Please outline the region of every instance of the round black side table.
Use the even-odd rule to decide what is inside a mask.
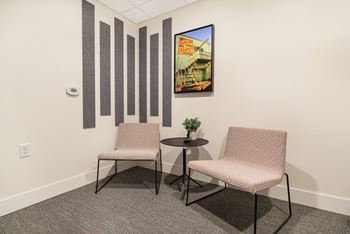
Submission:
[[[178,147],[182,147],[183,149],[183,173],[173,181],[169,184],[171,185],[180,179],[182,179],[182,185],[184,186],[186,177],[190,178],[191,180],[202,187],[203,186],[186,174],[186,148],[189,147],[196,147],[205,145],[209,143],[209,141],[205,139],[199,138],[195,140],[192,140],[188,141],[190,142],[184,141],[188,139],[185,137],[175,137],[173,138],[167,138],[160,141],[162,144],[170,146]]]

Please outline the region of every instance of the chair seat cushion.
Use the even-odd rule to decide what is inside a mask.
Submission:
[[[254,194],[258,191],[271,187],[280,183],[283,177],[264,168],[260,168],[255,165],[249,165],[245,163],[240,161],[228,160],[222,159],[224,160],[207,160],[191,161],[188,163],[188,167],[194,170],[213,177],[230,184],[244,191]]]
[[[159,150],[149,149],[117,149],[117,150],[110,152],[106,153],[102,153],[98,155],[98,159],[111,160],[157,160],[159,155]]]

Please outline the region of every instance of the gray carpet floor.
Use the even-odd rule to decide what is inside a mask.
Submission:
[[[253,195],[232,189],[228,189],[213,196],[187,207],[181,199],[182,194],[176,185],[168,185],[176,176],[163,173],[162,182],[159,195],[157,197],[154,190],[154,175],[153,171],[139,167],[135,167],[120,173],[96,195],[94,191],[94,184],[88,185],[7,215],[0,218],[0,233],[24,233],[28,234],[51,233],[187,233],[252,233],[253,213]],[[296,204],[293,204],[293,216],[278,233],[350,233],[350,217]],[[266,197],[259,195],[258,204],[258,233],[273,233],[286,218],[288,209],[287,202]],[[207,184],[202,188],[191,186],[191,200],[206,193],[214,191],[219,187],[211,184]]]

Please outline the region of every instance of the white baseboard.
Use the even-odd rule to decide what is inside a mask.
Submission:
[[[292,202],[320,209],[342,214],[350,216],[350,199],[333,195],[311,191],[297,188],[293,187],[290,187],[291,198]],[[283,185],[278,185],[268,190],[260,193],[267,196],[283,200],[287,200],[287,187]]]
[[[24,192],[6,198],[0,199],[0,217],[15,211],[26,207],[61,194],[88,184],[95,181],[96,170],[91,170],[91,171],[84,173],[62,180]],[[327,194],[310,191],[292,187],[290,187],[292,203],[296,203],[342,214],[346,215],[350,215],[350,199]],[[260,194],[283,200],[287,200],[286,186],[278,185],[267,191],[260,192]],[[177,174],[181,174],[182,170],[182,165],[174,165],[170,163],[163,162],[163,171],[167,173]],[[100,168],[100,177],[101,179],[113,173],[113,166],[112,165]],[[118,170],[122,171],[133,167],[134,165],[127,162],[120,162],[118,165]],[[140,163],[136,165],[151,169],[155,168],[148,163]]]
[[[329,211],[346,215],[350,216],[350,199],[332,195],[305,190],[293,187],[290,187],[291,199],[293,203],[300,204],[316,208]],[[287,200],[287,191],[286,186],[282,185],[278,185],[270,189],[259,192],[259,194],[265,195],[270,197],[279,199],[283,200]],[[178,174],[178,175],[182,173],[182,165],[175,165],[171,163],[163,162],[163,172],[174,174]],[[155,169],[148,163],[141,163],[137,165],[151,169]],[[205,177],[201,177],[202,181],[208,182]],[[196,178],[196,176],[193,177]]]
[[[93,182],[96,180],[96,169],[65,179],[46,185],[8,197],[4,198],[0,200],[0,217],[15,211],[45,200],[61,194],[75,189],[83,186]],[[108,166],[102,167],[100,169],[100,177],[101,179],[113,173],[114,172],[114,168],[113,164]],[[122,171],[132,167],[135,165],[127,162],[119,162],[118,165],[118,171]]]

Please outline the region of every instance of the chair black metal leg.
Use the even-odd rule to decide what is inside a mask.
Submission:
[[[254,212],[254,234],[256,234],[257,220],[257,199],[258,197],[256,193],[254,195],[255,199]]]
[[[100,160],[98,160],[97,167],[97,175],[96,184],[95,193],[99,192],[98,191],[98,187],[99,175],[99,166]]]
[[[284,221],[274,232],[274,233],[278,233],[287,222],[288,222],[292,215],[292,210],[291,203],[290,192],[289,181],[289,177],[287,173],[285,173],[287,186],[288,200],[289,210],[289,214],[288,216]]]
[[[110,177],[100,188],[99,185],[99,175],[100,159],[98,159],[97,166],[97,173],[96,180],[95,193],[97,193],[106,185],[117,175],[117,161],[119,160],[114,160],[115,162],[115,173],[112,175]],[[160,185],[162,175],[160,178],[159,183],[158,185],[158,173],[157,160],[155,160],[155,187],[156,193],[158,196]],[[162,161],[160,157],[160,162],[161,172],[162,170]],[[151,161],[149,160],[143,160],[146,161]],[[109,161],[113,160],[112,158],[111,160],[107,160]],[[129,160],[132,161],[134,160]],[[103,160],[102,158],[101,160]]]
[[[186,206],[188,206],[198,201],[202,200],[206,198],[222,191],[226,189],[226,182],[224,188],[211,194],[205,196],[191,202],[188,202],[189,198],[189,187],[191,178],[190,177],[191,169],[189,168],[187,184],[186,204]],[[289,177],[287,173],[285,173],[287,185],[288,198],[289,210],[289,215],[286,220],[282,223],[274,233],[277,233],[288,221],[291,218],[292,214],[291,201],[290,194]],[[257,215],[258,195],[256,194],[254,194],[254,228],[254,234],[256,234],[257,226]],[[177,178],[178,179],[181,177]]]
[[[189,186],[191,178],[190,177],[191,170],[189,167],[188,178],[187,187],[186,202],[186,206],[188,206],[194,203],[209,197],[218,193],[226,189],[227,187],[226,181],[225,183],[225,187],[217,191],[200,198],[197,199],[193,201],[189,202],[188,203],[189,197]]]
[[[160,165],[161,175],[163,173],[162,166],[162,154],[160,149]]]
[[[287,173],[285,173],[287,185],[288,198],[289,208],[289,217],[293,216],[292,215],[291,201],[290,196],[290,192],[289,181],[289,177]]]
[[[287,222],[288,222],[292,215],[291,201],[290,194],[289,177],[287,173],[284,173],[286,177],[287,189],[288,196],[289,214],[287,218],[284,221],[273,233],[278,233]],[[256,234],[257,218],[257,194],[255,194],[255,203],[254,220],[254,234]]]
[[[155,189],[156,195],[158,195],[158,191],[157,186],[158,188],[157,175],[157,171],[158,173],[157,168],[157,161],[155,161]]]
[[[110,177],[100,188],[96,189],[95,193],[99,192],[100,190],[112,180],[116,174],[114,174],[111,176]]]
[[[189,191],[190,177],[191,170],[189,167],[188,178],[187,187],[186,202],[186,206],[188,206]]]
[[[96,186],[95,193],[97,193],[107,184],[112,180],[117,173],[115,173],[111,176],[110,177],[100,188],[98,188],[99,176],[99,168],[100,160],[98,160],[97,171],[97,175]]]
[[[159,193],[161,181],[162,181],[162,175],[163,171],[162,166],[162,158],[161,149],[160,152],[160,160],[159,158],[160,162],[160,173],[161,171],[160,176],[158,188],[158,193]]]

